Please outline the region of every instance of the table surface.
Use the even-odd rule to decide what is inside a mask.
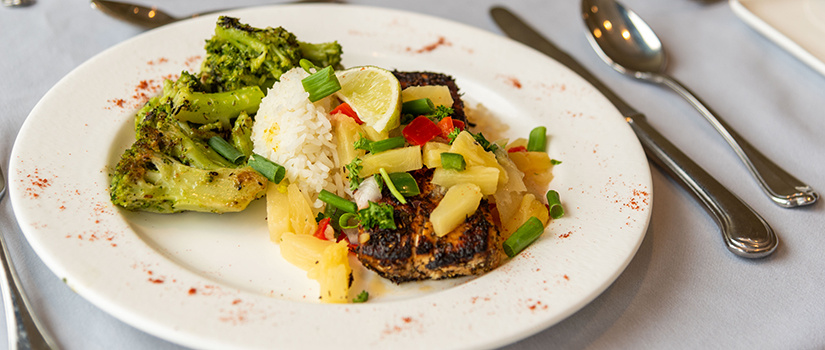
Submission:
[[[602,63],[587,43],[577,1],[509,0],[506,5],[562,47],[649,117],[651,124],[766,219],[780,237],[780,246],[772,256],[759,260],[743,260],[724,249],[716,222],[691,195],[658,169],[652,166],[654,205],[647,235],[630,265],[602,295],[564,321],[506,348],[515,349],[715,348],[724,349],[808,349],[825,347],[825,297],[825,260],[820,246],[825,246],[823,202],[806,208],[784,209],[772,204],[723,140],[683,99],[666,89],[623,77]],[[651,24],[669,51],[669,72],[700,96],[743,136],[774,161],[821,192],[825,190],[825,78],[747,26],[732,11],[726,2],[628,0],[624,1]],[[58,80],[92,56],[143,31],[139,28],[114,20],[90,8],[86,0],[42,1],[25,8],[0,8],[0,149],[3,169],[8,170],[8,161],[17,133],[32,108]],[[0,226],[34,308],[64,349],[178,349],[183,347],[155,337],[114,318],[73,292],[43,264],[26,242],[14,218],[9,199],[0,204]],[[499,0],[408,1],[348,0],[348,3],[401,9],[434,15],[501,34],[487,12]],[[177,15],[223,8],[228,5],[218,0],[200,1],[166,0],[162,6]],[[234,6],[272,4],[266,1],[238,0]],[[6,334],[0,330],[0,346],[6,346]]]

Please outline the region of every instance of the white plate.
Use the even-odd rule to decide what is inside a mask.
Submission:
[[[524,136],[538,124],[549,127],[549,155],[564,162],[556,167],[551,187],[560,192],[567,215],[551,223],[543,237],[513,260],[484,276],[443,282],[411,283],[397,288],[376,279],[362,278],[374,296],[365,304],[329,305],[317,303],[317,285],[279,257],[278,246],[269,242],[261,200],[242,213],[218,215],[195,213],[160,215],[126,212],[112,206],[108,197],[109,171],[132,141],[133,115],[142,97],[165,76],[197,67],[204,40],[211,36],[215,17],[190,20],[149,32],[118,45],[89,60],[61,80],[34,109],[20,131],[11,157],[10,196],[20,225],[32,247],[57,276],[90,302],[133,326],[160,337],[195,348],[471,348],[500,346],[524,338],[556,323],[583,307],[610,285],[632,259],[644,236],[651,212],[651,179],[647,161],[637,139],[612,105],[581,78],[547,57],[502,37],[471,27],[422,15],[369,7],[326,5],[293,5],[240,10],[232,14],[255,26],[284,26],[309,43],[337,40],[345,47],[345,66],[369,64],[398,69],[446,72],[454,76],[469,102],[479,101],[510,125],[509,136]]]
[[[825,43],[822,39],[825,35],[825,0],[730,0],[730,5],[735,14],[756,30],[789,52],[821,74],[825,75]]]

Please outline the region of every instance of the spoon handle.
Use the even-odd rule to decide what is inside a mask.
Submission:
[[[736,132],[693,93],[686,87],[670,76],[662,75],[659,82],[672,89],[684,98],[701,113],[704,118],[719,132],[746,166],[766,194],[777,204],[783,207],[790,208],[813,204],[819,198],[819,194],[808,185],[799,180],[774,163],[760,152]]]

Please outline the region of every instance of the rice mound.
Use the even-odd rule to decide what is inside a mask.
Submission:
[[[281,75],[280,81],[275,83],[261,103],[255,118],[252,134],[254,152],[286,168],[286,180],[297,185],[301,192],[310,198],[310,203],[316,208],[322,207],[323,203],[316,198],[322,189],[341,194],[344,188],[340,174],[338,156],[333,138],[332,128],[328,115],[330,107],[327,98],[313,104],[308,98],[309,94],[304,90],[301,80],[310,75],[301,68],[295,68]]]

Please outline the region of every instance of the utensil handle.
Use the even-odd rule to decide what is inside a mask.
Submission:
[[[774,163],[755,148],[735,131],[693,93],[686,87],[671,77],[662,75],[660,82],[672,89],[684,98],[703,115],[703,116],[723,137],[732,148],[759,184],[763,191],[777,204],[783,207],[790,208],[813,204],[819,198],[819,194],[808,185],[799,180]]]
[[[0,233],[0,262],[3,268],[0,274],[0,290],[2,290],[8,332],[9,349],[33,349],[38,350],[57,349],[51,337],[45,333],[44,329],[33,313],[13,267],[5,240]]]
[[[706,208],[719,224],[724,241],[730,251],[742,257],[749,258],[760,258],[771,254],[777,246],[778,240],[770,225],[758,214],[682,152],[648,124],[643,115],[626,117],[629,124],[641,142],[649,158],[666,170],[675,178],[680,179],[679,183],[704,203]]]

